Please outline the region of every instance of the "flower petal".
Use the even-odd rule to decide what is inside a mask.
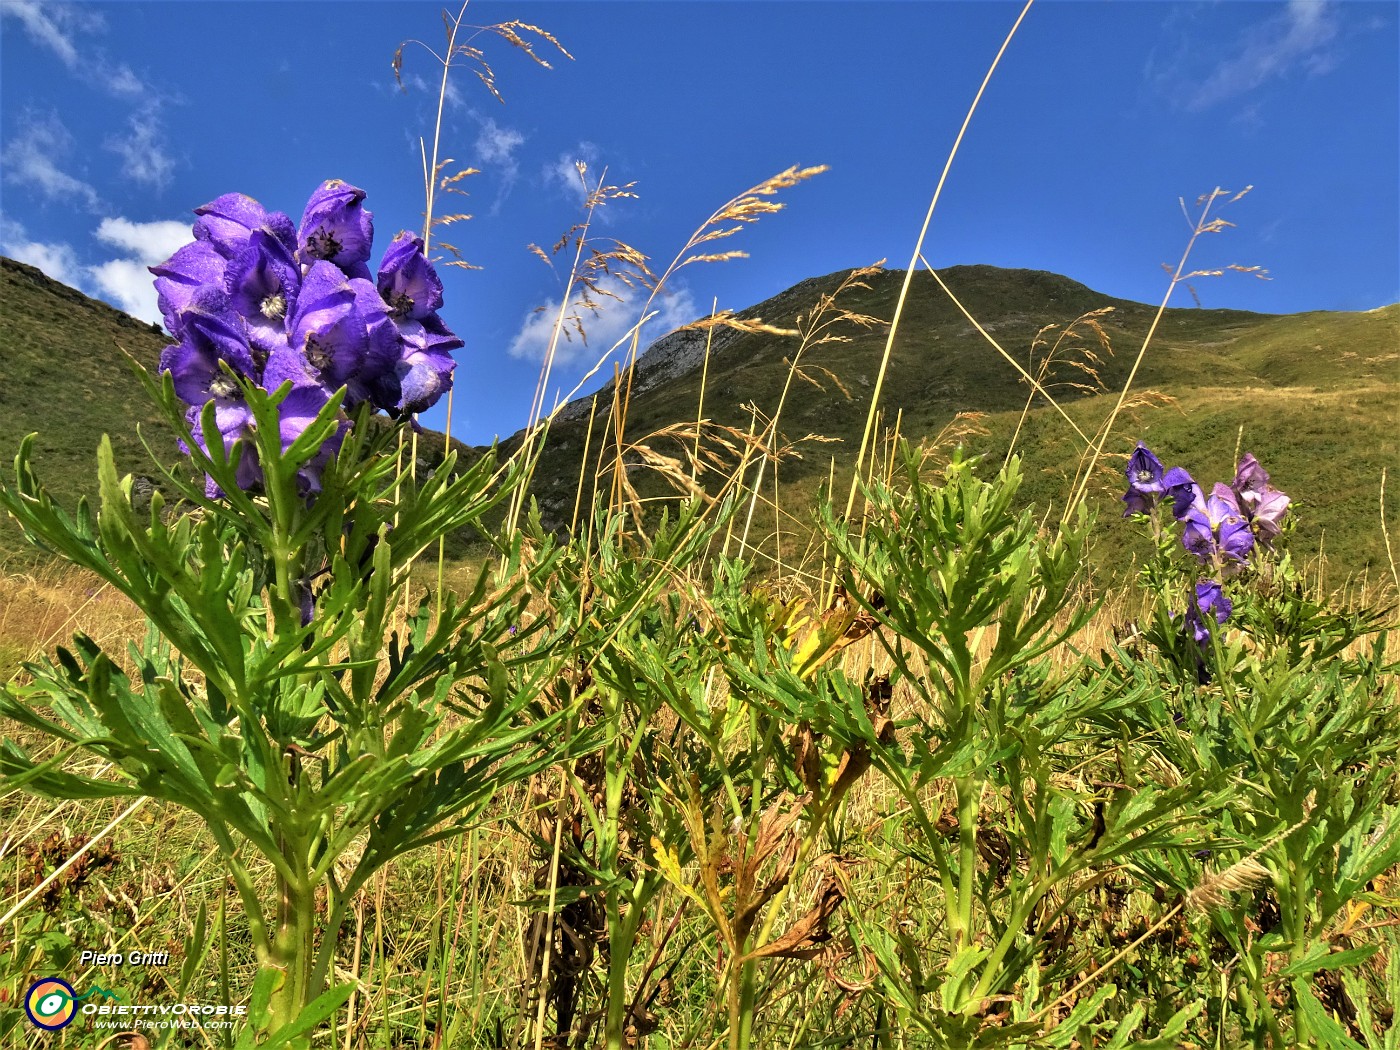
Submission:
[[[313,194],[305,209],[298,232],[298,259],[305,265],[318,260],[329,261],[342,268],[365,263],[370,255],[373,236],[372,214],[363,207],[365,192],[338,179],[325,181]]]

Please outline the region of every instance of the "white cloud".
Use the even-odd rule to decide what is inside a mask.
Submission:
[[[124,250],[128,255],[145,264],[152,265],[163,261],[192,239],[191,226],[187,223],[174,220],[164,220],[138,224],[123,217],[110,217],[102,220],[94,234],[99,240]]]
[[[492,215],[498,214],[504,201],[510,194],[518,178],[519,164],[515,154],[525,141],[525,136],[515,129],[499,125],[492,117],[483,118],[474,112],[473,116],[481,121],[481,128],[475,145],[476,161],[484,167],[494,168],[500,180],[495,199],[490,210]]]
[[[107,83],[113,94],[125,96],[135,96],[140,95],[148,91],[147,85],[124,63],[108,72]]]
[[[76,69],[79,61],[78,49],[74,41],[74,27],[70,9],[41,3],[36,0],[8,0],[0,5],[0,16],[16,17],[32,41],[51,50],[69,69]]]
[[[21,262],[34,266],[53,279],[76,288],[82,282],[83,270],[72,247],[63,243],[42,242],[30,240],[23,226],[7,218],[0,218],[0,252]]]
[[[586,308],[575,306],[568,312],[579,317],[588,341],[586,346],[568,321],[565,325],[573,339],[567,341],[562,333],[556,346],[555,361],[561,368],[580,363],[591,365],[625,336],[639,318],[648,293],[642,288],[629,288],[617,278],[606,277],[598,283],[602,289],[620,297],[621,301],[606,297],[594,297],[600,308],[596,315]],[[542,362],[547,353],[554,326],[560,311],[560,300],[551,300],[541,309],[527,315],[508,348],[510,355],[517,358]],[[695,319],[699,314],[688,290],[681,288],[652,302],[651,309],[658,312],[641,330],[640,346],[644,348],[659,337]],[[631,344],[628,338],[618,352],[625,352]]]
[[[514,129],[499,126],[493,118],[485,118],[476,143],[477,156],[480,162],[505,165],[514,170],[516,166],[514,152],[525,142],[524,135]]]
[[[574,150],[561,153],[555,161],[544,166],[543,177],[546,184],[555,186],[577,201],[580,206],[586,202],[589,190],[580,176],[577,165],[581,160],[591,168],[597,164],[600,149],[592,142],[584,141],[578,144]]]
[[[127,133],[109,137],[104,147],[122,157],[122,172],[129,179],[161,190],[169,183],[174,167],[174,160],[166,150],[164,135],[156,104],[147,104],[129,118]]]
[[[63,243],[50,243],[31,240],[22,224],[0,216],[0,253],[37,267],[55,280],[103,298],[127,313],[144,321],[158,323],[162,321],[152,277],[146,267],[163,261],[192,239],[189,226],[181,221],[165,220],[142,223],[118,216],[104,218],[93,233],[97,241],[116,250],[117,256],[91,266],[81,264],[73,247]]]
[[[72,141],[70,134],[56,116],[41,119],[30,113],[21,123],[23,130],[5,145],[2,154],[6,181],[36,189],[45,199],[67,203],[80,202],[95,211],[99,205],[98,193],[91,185],[61,170],[57,163],[70,149]]]
[[[105,31],[106,23],[100,14],[81,4],[48,2],[41,0],[3,0],[0,4],[0,16],[11,17],[18,21],[31,41],[53,53],[65,67],[83,80],[117,96],[134,96],[149,89],[126,64],[112,66],[107,56],[81,37]]]
[[[97,239],[122,251],[123,256],[91,267],[88,272],[100,293],[126,312],[145,321],[158,323],[162,320],[152,277],[146,267],[162,262],[191,239],[190,227],[184,222],[169,220],[140,223],[121,217],[110,217],[102,220],[94,234]]]
[[[158,323],[162,320],[151,276],[144,264],[130,259],[115,259],[90,267],[89,272],[99,292],[123,311],[144,321]]]
[[[1334,0],[1290,0],[1282,11],[1255,25],[1242,35],[1232,55],[1220,63],[1189,96],[1186,108],[1200,110],[1251,91],[1267,81],[1300,69],[1311,75],[1321,75],[1335,66],[1336,58],[1329,46],[1339,32],[1337,7]]]

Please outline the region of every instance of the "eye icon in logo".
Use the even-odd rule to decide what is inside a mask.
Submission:
[[[76,1015],[74,988],[65,981],[54,976],[40,980],[31,985],[25,997],[25,1007],[29,1020],[38,1028],[56,1032],[68,1026]]]

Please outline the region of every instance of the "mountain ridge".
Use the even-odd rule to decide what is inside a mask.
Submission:
[[[1236,446],[1255,453],[1300,507],[1299,553],[1331,552],[1343,574],[1389,572],[1377,519],[1380,470],[1396,466],[1395,412],[1400,396],[1400,304],[1360,313],[1321,310],[1289,315],[1177,307],[1166,311],[1135,379],[1135,391],[1157,390],[1159,406],[1133,407],[1116,426],[1091,493],[1102,524],[1120,515],[1121,459],[1139,438],[1205,482],[1231,476]],[[147,458],[137,426],[159,460],[175,462],[174,438],[152,409],[117,347],[153,369],[167,340],[162,332],[14,260],[0,258],[0,458],[9,461],[25,432],[39,431],[35,465],[55,496],[68,506],[93,489],[93,454],[101,432],[111,434],[120,470],[140,473]],[[881,397],[882,423],[917,441],[937,434],[961,413],[974,413],[984,432],[964,435],[969,452],[999,464],[1014,435],[1026,462],[1025,500],[1043,509],[1062,501],[1082,445],[1056,410],[1033,395],[1019,375],[968,322],[926,272],[912,281]],[[807,345],[798,359],[801,375],[791,378],[800,341],[767,333],[714,329],[703,394],[704,416],[714,427],[751,428],[773,413],[786,388],[778,445],[807,451],[781,464],[783,546],[803,543],[805,511],[829,475],[849,477],[888,330],[846,323],[825,330],[840,339]],[[1038,334],[1053,340],[1080,318],[1078,350],[1044,376],[1065,413],[1090,434],[1107,415],[1158,308],[1099,294],[1078,281],[1045,271],[970,265],[939,271],[942,278],[1009,353],[1036,372],[1048,343],[1027,357]],[[627,423],[627,442],[696,420],[706,332],[678,330],[651,342],[639,357]],[[597,466],[612,400],[609,386],[575,401],[555,418],[531,488],[547,526],[562,530],[572,517],[578,480]],[[804,280],[735,316],[792,329],[853,273],[841,270]],[[881,270],[844,292],[837,307],[888,321],[905,274]],[[1143,554],[1123,530],[1105,526],[1098,563],[1124,565]],[[759,553],[788,560],[769,511],[768,532],[751,540]],[[634,449],[626,452],[642,495],[664,495],[668,488],[646,481]],[[19,540],[9,522],[0,527],[0,560],[16,556]],[[1400,484],[1386,494],[1387,521],[1400,518]],[[1115,352],[1105,350],[1082,317],[1092,315]],[[1068,365],[1094,352],[1093,376]],[[442,444],[432,432],[419,446],[430,454]],[[507,454],[521,442],[519,433],[501,442]],[[453,440],[466,456],[478,451]]]

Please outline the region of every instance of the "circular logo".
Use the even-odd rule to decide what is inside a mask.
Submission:
[[[49,977],[40,980],[31,985],[25,997],[25,1007],[29,1020],[37,1027],[51,1031],[58,1031],[68,1026],[76,1016],[75,993],[71,985],[59,978]]]

